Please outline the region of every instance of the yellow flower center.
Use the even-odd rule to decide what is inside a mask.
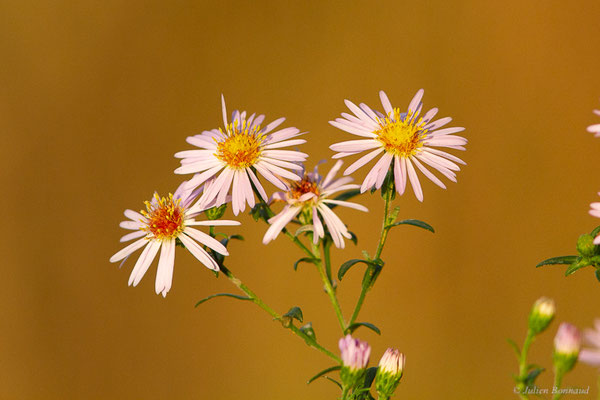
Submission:
[[[241,130],[239,125],[235,126],[231,123],[226,129],[226,139],[217,143],[217,148],[216,157],[227,164],[230,168],[239,169],[247,168],[253,165],[257,162],[262,150],[262,143],[265,137],[260,131],[260,126],[256,126],[251,129],[247,126],[246,120],[242,121]]]
[[[152,233],[155,238],[160,240],[177,237],[184,230],[184,208],[180,206],[180,200],[174,200],[172,193],[166,198],[161,198],[155,193],[156,202],[153,204],[148,201],[145,202],[147,211],[140,211],[148,220],[146,226],[142,227],[142,230]]]
[[[382,143],[386,152],[405,157],[413,156],[422,145],[422,139],[428,131],[422,128],[426,125],[422,118],[416,119],[415,115],[411,112],[402,120],[400,110],[397,108],[393,110],[393,118],[390,116],[377,120],[380,128],[373,133],[377,133],[377,140]]]

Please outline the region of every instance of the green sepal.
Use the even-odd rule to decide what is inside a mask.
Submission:
[[[353,245],[357,245],[358,241],[358,238],[357,237],[353,232],[349,231],[348,232],[351,236],[350,240],[355,244]]]
[[[550,258],[545,260],[541,262],[536,265],[536,268],[547,265],[569,265],[577,261],[578,261],[579,256],[574,256],[570,255],[572,256],[563,256]]]
[[[315,341],[316,339],[316,334],[312,326],[312,322],[309,322],[298,329],[302,332],[312,339],[311,340]]]
[[[305,257],[298,260],[294,263],[293,267],[296,272],[297,269],[299,264],[303,262],[316,264],[318,260],[319,259],[309,257]]]
[[[274,215],[266,203],[262,202],[255,204],[255,206],[250,210],[250,214],[254,219],[256,221],[260,220],[258,219],[263,219],[264,221],[268,221],[268,219]]]
[[[391,197],[392,201],[394,199],[396,195],[396,191],[393,170],[393,166],[390,166],[390,167],[382,184],[381,189],[381,196],[385,199],[388,192],[391,191]]]
[[[299,307],[295,306],[296,307],[293,307],[286,313],[281,317],[282,324],[286,327],[287,327],[292,323],[294,319],[298,320],[301,324],[303,321],[303,316],[302,311]]]
[[[227,293],[220,293],[212,295],[211,295],[203,299],[196,303],[195,307],[196,307],[205,302],[211,299],[218,297],[229,297],[234,298],[240,300],[252,300],[251,298],[239,295]]]
[[[308,380],[307,383],[308,384],[312,383],[314,381],[319,378],[324,376],[325,375],[330,372],[336,371],[341,369],[341,367],[340,365],[336,365],[325,369],[321,371]]]
[[[379,335],[381,335],[381,331],[378,327],[371,323],[365,322],[356,322],[347,327],[347,333],[352,333],[358,328],[362,326],[363,326],[372,330]]]
[[[597,227],[589,234],[595,237],[599,235],[597,234],[600,234],[600,226]]]
[[[183,243],[179,238],[176,238],[176,242],[175,240],[176,246],[177,246],[181,247],[185,249],[186,248],[184,244]]]
[[[377,262],[369,260],[359,259],[353,259],[343,263],[340,267],[338,271],[338,279],[341,281],[343,277],[351,267],[355,265],[355,264],[362,263],[366,264],[367,266],[380,267],[380,266]],[[381,262],[381,265],[383,265],[383,262]]]
[[[535,381],[540,374],[545,371],[545,368],[535,366],[531,366],[535,368],[530,370],[526,377],[524,378],[523,383],[528,387],[530,387],[534,385]]]
[[[600,269],[598,269],[595,271],[595,275],[598,281],[600,282]]]
[[[397,222],[386,225],[386,229],[390,229],[393,227],[401,225],[410,225],[422,228],[423,229],[427,230],[433,233],[435,233],[434,228],[430,225],[423,221],[418,220],[414,219],[408,219]]]

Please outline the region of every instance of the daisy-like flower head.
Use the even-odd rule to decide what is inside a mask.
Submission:
[[[124,213],[128,220],[121,222],[120,226],[125,229],[134,231],[123,236],[120,241],[123,242],[138,239],[110,257],[110,262],[124,261],[133,253],[144,246],[144,248],[133,269],[129,279],[129,285],[135,286],[139,283],[157,254],[161,249],[155,284],[155,290],[157,294],[161,293],[164,298],[172,286],[176,241],[178,240],[203,264],[209,269],[219,271],[219,266],[215,261],[196,241],[223,255],[228,255],[227,249],[217,240],[205,233],[193,228],[193,226],[227,226],[240,225],[238,221],[220,220],[198,221],[192,218],[199,212],[190,213],[190,206],[202,189],[191,190],[185,181],[179,187],[174,194],[170,194],[166,197],[161,197],[156,193],[151,201],[146,201],[146,210],[139,212],[127,209]]]
[[[304,133],[293,127],[274,131],[286,118],[280,118],[262,127],[264,116],[252,114],[247,118],[246,111],[240,112],[236,110],[232,113],[231,122],[228,122],[225,101],[222,95],[222,107],[224,128],[210,130],[186,139],[189,144],[199,147],[199,150],[189,150],[176,153],[174,157],[181,158],[181,165],[174,173],[182,174],[193,173],[197,174],[189,181],[189,187],[195,187],[219,174],[209,190],[205,190],[198,202],[198,207],[203,208],[208,203],[216,199],[215,205],[219,206],[225,202],[230,189],[232,187],[232,208],[235,215],[244,210],[247,202],[251,208],[255,205],[255,200],[252,185],[254,185],[262,198],[267,201],[268,197],[257,177],[255,171],[281,190],[289,190],[285,179],[293,181],[301,179],[295,172],[303,168],[297,164],[305,161],[308,155],[294,150],[279,150],[282,148],[306,143],[304,139],[293,139]]]
[[[600,367],[600,319],[596,319],[594,323],[594,329],[589,328],[584,330],[584,339],[586,344],[590,346],[582,349],[579,354],[579,361],[583,362],[591,366]]]
[[[587,129],[588,132],[594,133],[594,137],[600,137],[600,124],[595,124],[588,126]],[[600,110],[593,110],[593,113],[600,116]]]
[[[286,202],[285,206],[280,213],[269,219],[270,226],[263,239],[263,243],[266,244],[275,239],[286,225],[301,214],[308,225],[312,222],[313,232],[313,240],[315,244],[326,234],[321,219],[322,217],[336,247],[343,248],[345,244],[343,238],[352,238],[346,226],[330,207],[336,205],[352,208],[362,211],[369,211],[366,207],[358,204],[329,198],[333,194],[346,190],[357,189],[360,185],[349,184],[354,180],[350,177],[334,178],[343,163],[340,159],[324,178],[318,173],[317,167],[312,173],[305,173],[300,181],[292,182],[288,191],[284,192],[277,192],[272,196],[272,200]]]
[[[457,164],[465,164],[462,160],[435,147],[465,150],[467,139],[452,134],[465,130],[461,127],[438,129],[449,123],[452,119],[447,117],[432,121],[438,110],[433,108],[421,116],[423,88],[416,93],[405,113],[398,108],[393,108],[385,92],[380,91],[380,97],[385,113],[375,111],[362,102],[359,107],[347,99],[345,103],[354,115],[342,112],[342,117],[329,122],[334,126],[347,132],[367,139],[353,140],[335,144],[329,147],[338,153],[333,158],[340,158],[358,154],[366,151],[370,151],[353,163],[344,171],[344,175],[350,174],[382,154],[379,160],[367,175],[361,186],[362,193],[373,187],[380,189],[391,165],[393,165],[394,180],[397,192],[402,196],[407,184],[407,176],[418,200],[423,201],[423,192],[415,168],[440,187],[445,188],[445,184],[424,166],[431,167],[452,181],[456,183],[456,171],[461,170]]]

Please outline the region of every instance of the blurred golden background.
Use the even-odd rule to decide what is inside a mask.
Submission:
[[[173,287],[166,299],[154,294],[155,263],[137,288],[126,286],[133,258],[120,269],[107,259],[121,247],[119,226],[124,208],[140,209],[155,189],[163,194],[174,189],[184,177],[171,173],[179,164],[172,154],[190,148],[184,137],[221,125],[220,94],[225,94],[229,107],[267,114],[267,120],[287,116],[286,125],[310,131],[302,150],[310,154],[309,166],[332,155],[328,145],[351,137],[326,123],[345,111],[344,98],[379,107],[378,90],[385,89],[394,104],[405,108],[417,89],[425,88],[424,104],[454,118],[455,126],[467,126],[468,150],[460,155],[468,164],[446,191],[425,182],[425,202],[419,204],[411,193],[399,199],[403,217],[423,219],[436,227],[436,234],[409,227],[395,229],[382,256],[388,262],[359,319],[376,323],[383,331],[381,338],[365,328],[356,335],[372,343],[374,365],[388,345],[397,347],[407,355],[406,371],[396,397],[418,399],[513,399],[511,374],[518,368],[507,338],[523,342],[530,305],[543,294],[557,301],[557,321],[533,347],[530,360],[550,367],[552,338],[560,320],[588,327],[599,314],[600,286],[589,269],[565,279],[563,267],[533,268],[539,260],[574,253],[576,238],[600,223],[586,213],[600,186],[595,163],[600,157],[600,141],[585,131],[587,125],[600,122],[591,109],[600,108],[600,2],[583,1],[572,7],[557,1],[462,2],[272,2],[0,1],[0,122],[3,134],[0,149],[4,236],[2,254],[0,398],[7,399],[180,399],[335,399],[339,390],[324,379],[307,386],[306,379],[331,363],[249,303],[219,298],[194,309],[195,301],[210,294],[235,290],[224,277],[217,279],[184,251],[178,250]],[[336,349],[340,333],[315,269],[305,263],[294,273],[292,263],[302,255],[284,237],[265,247],[260,241],[267,227],[243,215],[241,231],[247,241],[232,243],[228,266],[280,313],[299,304],[325,346]],[[359,246],[333,252],[335,265],[375,248],[382,210],[381,197],[365,195],[359,199],[372,213],[339,210],[359,239]],[[362,269],[351,270],[339,289],[343,309],[349,314],[358,293]],[[597,370],[579,364],[564,384],[591,388],[589,399],[596,394]],[[550,386],[551,372],[545,372],[540,384]]]

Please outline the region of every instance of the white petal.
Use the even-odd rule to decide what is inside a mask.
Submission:
[[[156,294],[162,293],[163,297],[165,297],[171,287],[173,274],[175,254],[175,239],[163,241],[159,260],[157,270],[155,284],[155,290]]]
[[[161,245],[161,241],[153,240],[148,243],[148,244],[138,259],[134,267],[130,276],[128,284],[135,286],[139,283],[147,271],[149,267],[154,259]]]
[[[210,255],[193,240],[185,234],[180,234],[179,238],[185,246],[190,252],[195,257],[203,264],[208,268],[215,271],[219,271],[219,266]]]
[[[209,247],[215,251],[223,255],[229,255],[229,254],[225,246],[217,240],[209,235],[196,229],[190,227],[186,227],[184,231],[185,234],[199,242],[204,245]]]
[[[130,244],[116,253],[108,260],[112,263],[120,261],[134,252],[145,245],[148,241],[144,238]]]

